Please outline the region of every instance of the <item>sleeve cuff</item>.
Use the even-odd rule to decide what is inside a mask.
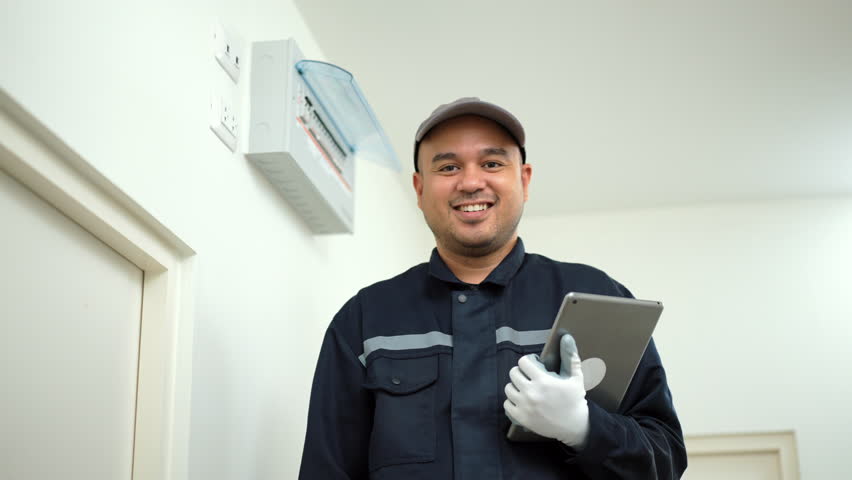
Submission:
[[[600,465],[612,450],[617,447],[613,439],[619,437],[615,432],[621,428],[611,414],[589,400],[589,431],[585,446],[582,450],[578,451],[560,442],[560,446],[566,455],[565,462],[570,464],[587,465]]]

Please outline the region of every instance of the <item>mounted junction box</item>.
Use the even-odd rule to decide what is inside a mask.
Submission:
[[[399,164],[380,125],[350,73],[332,64],[304,59],[294,41],[289,40],[253,43],[250,103],[251,103],[249,145],[246,155],[264,174],[298,212],[316,234],[351,233],[353,229],[355,162],[356,154],[379,161],[397,169]]]

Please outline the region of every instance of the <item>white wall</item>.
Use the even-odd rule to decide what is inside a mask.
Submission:
[[[626,285],[639,298],[660,299],[666,307],[654,337],[668,373],[675,402],[686,434],[721,433],[794,429],[797,436],[803,479],[839,478],[849,471],[848,449],[852,420],[848,399],[852,398],[852,301],[852,197],[831,197],[759,203],[725,204],[531,218],[524,219],[520,232],[530,250],[562,260],[596,265]]]
[[[122,189],[198,251],[190,466],[191,478],[208,480],[240,478],[295,478],[301,453],[310,381],[323,332],[335,311],[359,288],[428,259],[432,239],[417,210],[412,190],[394,174],[370,164],[360,163],[356,183],[356,235],[314,238],[288,205],[240,154],[231,154],[207,128],[208,88],[218,70],[209,52],[212,22],[218,19],[250,41],[295,37],[308,58],[325,58],[295,7],[288,0],[150,1],[30,1],[2,0],[0,20],[0,85]],[[240,81],[244,117],[248,110],[246,71]]]

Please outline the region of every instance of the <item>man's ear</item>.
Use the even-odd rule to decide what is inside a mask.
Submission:
[[[529,185],[531,179],[532,171],[532,166],[529,164],[521,164],[521,177],[524,194],[524,201],[528,201]]]
[[[423,181],[421,173],[415,172],[413,175],[413,185],[417,198],[417,206],[422,209],[421,203],[423,188]]]

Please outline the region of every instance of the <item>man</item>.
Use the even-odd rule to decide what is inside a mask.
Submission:
[[[631,292],[599,270],[584,265],[560,263],[525,251],[517,232],[533,169],[525,161],[525,133],[517,118],[502,108],[471,97],[440,106],[419,128],[415,137],[413,182],[418,204],[437,242],[429,262],[359,291],[336,315],[326,333],[315,374],[300,476],[304,480],[349,479],[516,479],[679,478],[687,465],[682,434],[654,341],[649,344],[618,412],[608,412],[586,399],[577,355],[562,359],[575,376],[567,378],[548,373],[528,354],[539,353],[564,295],[571,291],[630,297]],[[553,441],[529,443],[511,442],[505,438],[510,422],[507,413],[519,424]],[[573,340],[566,335],[561,346],[567,352]]]

